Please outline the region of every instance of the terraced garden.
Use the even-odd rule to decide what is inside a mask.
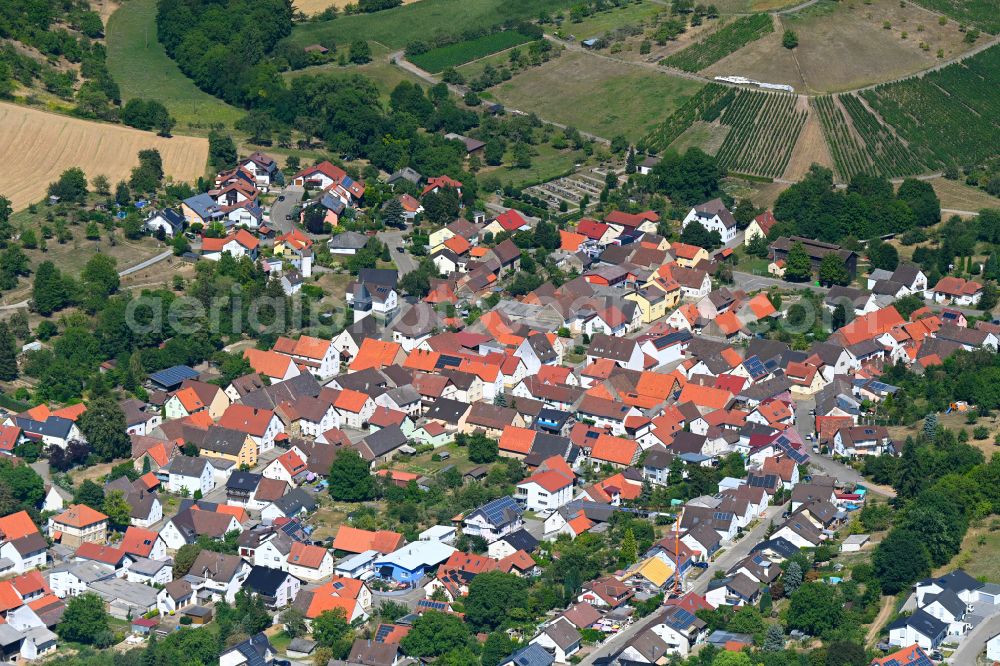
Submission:
[[[697,72],[705,68],[770,33],[774,30],[772,17],[765,13],[758,13],[736,19],[703,39],[664,59],[660,63],[687,71]]]

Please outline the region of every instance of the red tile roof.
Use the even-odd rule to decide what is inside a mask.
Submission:
[[[259,437],[264,435],[270,422],[274,416],[274,412],[267,409],[260,409],[240,404],[232,404],[226,410],[218,422],[220,426],[242,432]]]

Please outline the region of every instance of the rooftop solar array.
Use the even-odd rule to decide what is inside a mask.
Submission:
[[[507,522],[508,512],[513,512],[517,515],[520,515],[522,511],[520,506],[514,498],[510,496],[505,496],[496,499],[483,506],[480,510],[489,522],[494,525],[498,525]]]

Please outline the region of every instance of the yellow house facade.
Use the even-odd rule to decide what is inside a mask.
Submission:
[[[679,289],[672,295],[666,293],[660,289],[649,286],[628,294],[624,297],[636,303],[642,315],[642,324],[650,324],[664,317],[673,306],[669,303],[679,299],[680,293]]]
[[[444,243],[456,235],[456,234],[446,227],[443,227],[429,234],[430,255],[444,247]]]
[[[238,466],[245,465],[249,468],[253,468],[257,462],[257,445],[249,435],[238,431],[219,427],[211,427],[203,443],[198,446],[201,455],[220,458],[234,462]]]

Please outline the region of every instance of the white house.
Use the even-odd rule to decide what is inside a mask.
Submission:
[[[543,511],[557,509],[571,501],[574,481],[557,470],[546,470],[534,474],[518,483],[515,497],[528,511]]]
[[[911,616],[899,618],[889,625],[889,644],[901,647],[916,644],[926,651],[934,649],[944,640],[948,632],[948,624],[932,616],[921,609],[917,609]]]
[[[286,560],[288,565],[287,569],[289,573],[303,580],[317,582],[333,575],[334,565],[333,558],[329,550],[319,546],[298,542],[294,542]]]
[[[569,662],[570,657],[580,650],[582,637],[578,630],[567,619],[560,617],[544,627],[538,635],[530,640],[529,643],[540,645],[553,655],[556,663],[564,664]]]
[[[714,199],[691,209],[682,222],[682,228],[686,228],[691,223],[701,224],[706,230],[718,232],[724,244],[735,240],[738,231],[736,221],[721,199]]]
[[[509,496],[504,496],[489,502],[466,515],[463,521],[463,533],[472,536],[481,536],[490,543],[505,535],[518,530],[523,526],[522,509],[514,498]]]
[[[989,639],[986,644],[986,657],[988,662],[995,662],[1000,661],[1000,634],[997,634]]]
[[[205,458],[199,457],[177,456],[165,467],[168,477],[166,487],[170,492],[179,493],[186,489],[191,496],[197,491],[203,496],[215,488],[215,470],[211,463]]]

